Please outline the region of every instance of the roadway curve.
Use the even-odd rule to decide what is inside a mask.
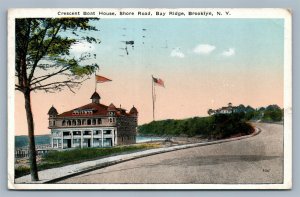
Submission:
[[[76,176],[61,181],[58,183],[188,183],[192,184],[195,183],[210,184],[225,183],[229,184],[240,183],[244,184],[249,183],[283,183],[283,125],[275,124],[255,123],[254,125],[261,129],[261,133],[253,137],[240,140],[223,143],[186,149],[150,156],[121,163]]]

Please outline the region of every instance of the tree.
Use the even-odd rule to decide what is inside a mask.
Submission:
[[[100,43],[99,40],[91,36],[85,36],[92,31],[98,30],[88,22],[96,19],[80,18],[65,18],[61,19],[49,18],[28,18],[24,19],[16,19],[15,28],[15,33],[16,37],[15,44],[15,75],[17,79],[15,89],[23,93],[25,101],[25,107],[28,127],[29,147],[29,158],[31,178],[34,182],[38,180],[34,134],[34,123],[31,106],[31,91],[41,91],[50,92],[60,91],[67,88],[74,93],[74,88],[82,84],[99,66],[94,63],[88,63],[94,58],[96,54],[84,53],[79,57],[71,57],[70,52],[70,48],[75,44],[79,42]]]

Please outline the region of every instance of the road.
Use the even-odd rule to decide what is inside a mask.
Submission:
[[[273,124],[255,123],[255,126],[261,128],[261,133],[253,137],[241,140],[199,147],[186,149],[150,156],[121,163],[76,176],[61,181],[58,183],[154,183],[160,183],[219,184],[224,183],[228,184],[267,183],[282,183],[283,179],[283,125]]]

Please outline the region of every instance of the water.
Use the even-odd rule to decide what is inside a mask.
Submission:
[[[15,147],[18,148],[28,146],[28,137],[26,136],[15,136]],[[50,136],[48,135],[39,135],[35,136],[35,141],[36,145],[46,144],[50,144]]]
[[[26,146],[28,146],[28,137],[26,136],[16,136],[15,139],[15,147],[18,148]],[[37,145],[46,144],[50,144],[50,136],[48,135],[39,135],[35,137],[36,146]],[[141,136],[137,136],[136,138],[136,142],[139,143],[147,142],[152,141],[163,140],[166,138],[158,137],[151,137]]]
[[[165,138],[159,137],[151,137],[141,136],[137,136],[136,138],[136,142],[139,143],[153,141],[161,140],[165,140]]]

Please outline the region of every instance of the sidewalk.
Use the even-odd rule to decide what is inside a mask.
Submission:
[[[68,165],[63,167],[55,168],[39,171],[39,175],[40,181],[36,182],[31,181],[31,177],[32,176],[28,175],[15,179],[16,184],[43,183],[51,183],[73,176],[88,172],[97,169],[106,167],[112,165],[131,160],[152,155],[183,149],[201,146],[203,146],[221,143],[239,140],[251,137],[256,135],[260,133],[260,129],[256,128],[254,134],[228,139],[220,140],[208,142],[204,142],[191,144],[181,145],[170,147],[153,149],[127,154],[109,157],[96,160],[92,161],[88,161],[76,164]]]

